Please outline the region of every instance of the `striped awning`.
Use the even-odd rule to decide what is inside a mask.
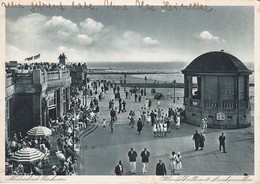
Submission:
[[[53,133],[52,132],[49,128],[42,126],[37,126],[33,128],[28,131],[27,134],[31,136],[49,136]]]
[[[44,154],[40,151],[34,148],[30,148],[26,147],[28,148],[23,148],[14,153],[13,157],[12,155],[10,159],[11,161],[22,162],[32,162],[43,159],[45,156],[45,154]]]

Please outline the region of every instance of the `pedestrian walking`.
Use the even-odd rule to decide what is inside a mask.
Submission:
[[[166,175],[167,173],[165,165],[162,160],[163,159],[159,159],[159,163],[157,163],[156,168],[156,175]]]
[[[136,94],[138,93],[135,93],[134,98],[135,98],[135,102],[137,102],[138,95]]]
[[[139,134],[140,134],[140,133],[142,130],[143,124],[141,120],[141,119],[140,117],[137,123],[137,130]]]
[[[116,113],[116,112],[113,107],[110,112],[111,121],[115,121]]]
[[[152,105],[152,102],[150,98],[148,103],[148,107],[149,111]]]
[[[153,110],[152,110],[150,114],[152,126],[155,124],[155,120],[156,116]]]
[[[111,129],[111,133],[113,133],[113,127],[114,121],[112,119],[109,125]]]
[[[175,152],[173,150],[169,157],[170,163],[170,165],[171,175],[175,175],[175,171],[177,166],[177,156]]]
[[[176,162],[176,174],[179,175],[180,175],[180,172],[182,168],[182,158],[180,152],[177,153]]]
[[[149,102],[148,98],[146,98],[145,103],[144,105],[147,110],[149,107]]]
[[[180,127],[180,115],[177,115],[176,122],[177,120],[176,125],[176,127],[179,131]]]
[[[167,123],[165,121],[163,124],[163,129],[164,137],[166,137],[167,129]]]
[[[147,173],[148,165],[150,154],[149,150],[148,152],[146,148],[143,149],[145,150],[141,152],[142,161],[143,165],[143,174]]]
[[[122,112],[126,112],[126,104],[125,100],[123,100],[122,105],[123,105],[123,109]]]
[[[130,162],[131,172],[132,174],[136,174],[136,159],[137,155],[136,151],[132,150],[134,149],[132,147],[131,149],[128,153],[129,160]]]
[[[204,128],[204,132],[206,135],[207,127],[207,118],[204,118],[205,124]]]
[[[139,95],[138,100],[138,102],[141,102],[141,95]]]
[[[118,113],[119,115],[122,110],[123,113],[122,106],[122,102],[119,102],[119,106]],[[121,98],[120,99],[121,101]]]
[[[106,121],[107,120],[103,119],[102,124],[103,129],[105,130],[106,126]]]
[[[205,127],[206,127],[205,123],[205,119],[203,118],[200,124],[201,129],[201,133],[205,133]]]
[[[221,151],[221,147],[223,147],[223,153],[226,153],[225,146],[225,137],[223,132],[222,134],[219,138],[219,151]]]
[[[200,139],[200,135],[197,131],[196,129],[194,136],[193,134],[193,139],[195,143],[195,151],[198,151],[199,147]]]
[[[161,120],[159,124],[160,130],[160,136],[163,137],[164,135],[164,127],[162,122]]]
[[[155,138],[157,135],[157,126],[156,122],[153,126],[153,131]]]
[[[114,171],[116,175],[123,175],[124,172],[122,163],[120,160],[119,163],[115,168],[115,171]]]
[[[204,138],[203,133],[201,133],[200,136],[200,143],[199,144],[200,150],[203,150],[204,148],[205,136]]]

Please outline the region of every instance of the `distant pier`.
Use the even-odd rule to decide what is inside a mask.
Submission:
[[[181,72],[173,72],[157,71],[124,71],[108,70],[91,70],[87,69],[89,70],[83,71],[85,72],[89,75],[113,75],[117,74],[118,75],[131,75],[148,74],[177,74]]]

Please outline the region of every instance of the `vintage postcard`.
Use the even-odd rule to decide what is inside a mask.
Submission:
[[[134,0],[124,1],[115,0],[79,1],[18,1],[2,0],[1,5],[1,77],[2,81],[1,100],[1,183],[150,183],[259,183],[259,124],[259,95],[257,94],[259,69],[259,22],[260,5],[259,1],[187,1]]]

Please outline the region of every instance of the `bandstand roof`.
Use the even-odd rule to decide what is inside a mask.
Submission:
[[[231,73],[252,73],[239,59],[232,55],[221,51],[217,51],[213,52],[209,52],[201,55],[196,58],[181,72],[186,73],[191,73],[189,72],[196,73]]]

